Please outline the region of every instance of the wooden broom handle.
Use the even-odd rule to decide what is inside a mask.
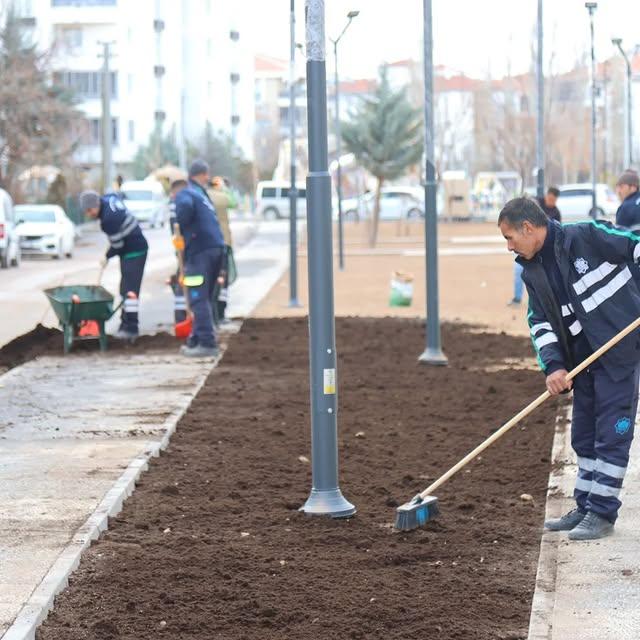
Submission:
[[[429,495],[481,453],[551,396],[550,391],[546,391],[523,409],[450,469],[419,494],[422,500]],[[630,324],[592,354],[565,376],[568,381],[575,377],[607,351],[630,333],[640,326],[640,317]]]
[[[186,285],[184,285],[184,256],[182,250],[177,250],[178,263],[179,271],[179,275],[183,292],[187,314],[189,316],[191,315],[191,311],[188,292]],[[182,237],[179,224],[176,222],[173,227],[174,236],[178,238]]]

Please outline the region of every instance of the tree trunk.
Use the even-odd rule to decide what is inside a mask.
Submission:
[[[377,182],[375,194],[373,214],[371,220],[369,238],[369,247],[376,247],[379,223],[381,190],[384,178],[380,177],[377,177]]]

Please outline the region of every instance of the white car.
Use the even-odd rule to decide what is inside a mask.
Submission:
[[[290,182],[266,181],[262,181],[257,184],[256,191],[256,214],[261,217],[267,220],[273,220],[290,217],[290,203],[289,192]],[[306,187],[304,183],[297,183],[296,217],[304,217],[306,214]]]
[[[560,195],[556,205],[560,212],[562,221],[590,221],[590,212],[592,208],[592,185],[588,183],[577,183],[574,184],[559,185]],[[620,203],[615,193],[607,184],[596,183],[596,196],[597,218],[613,218]]]
[[[163,227],[168,219],[168,200],[161,183],[155,180],[145,180],[143,181],[127,181],[123,183],[121,189],[123,201],[128,210],[133,214],[140,223],[147,223],[151,228]]]
[[[419,219],[424,217],[424,206],[423,193],[420,188],[404,187],[386,187],[381,190],[380,207],[380,220]],[[370,217],[373,213],[375,194],[371,192],[359,198],[350,198],[342,201],[343,214],[346,220],[353,220],[364,217]],[[336,218],[337,213],[333,212]]]
[[[0,268],[6,269],[10,266],[19,266],[21,255],[19,239],[16,233],[15,226],[15,216],[13,202],[9,194],[4,190],[0,188]]]
[[[75,240],[75,226],[67,216],[63,209],[57,205],[17,205],[15,209],[16,231],[20,241],[20,246],[22,254],[36,254],[47,255],[59,259],[65,256],[71,258],[74,250]]]

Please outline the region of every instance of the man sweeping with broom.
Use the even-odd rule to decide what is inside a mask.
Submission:
[[[618,229],[606,222],[595,221],[563,226],[546,216],[535,201],[525,196],[508,201],[499,216],[498,225],[517,261],[523,268],[523,277],[529,296],[528,324],[540,366],[545,374],[547,389],[553,396],[573,389],[572,445],[577,455],[578,473],[574,494],[577,507],[560,518],[545,522],[546,529],[567,532],[570,540],[592,540],[611,534],[621,505],[619,496],[627,466],[637,410],[640,354],[639,331],[633,331],[572,380],[567,380],[567,372],[640,316],[640,292],[628,265],[640,261],[640,235]]]

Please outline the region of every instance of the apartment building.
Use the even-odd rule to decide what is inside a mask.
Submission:
[[[111,104],[114,162],[118,165],[130,164],[139,147],[148,143],[150,135],[158,126],[165,135],[174,132],[184,165],[188,143],[198,141],[208,120],[216,131],[229,133],[248,159],[253,158],[254,99],[253,56],[248,43],[243,42],[241,22],[249,18],[242,15],[241,4],[213,0],[18,0],[17,8],[34,40],[42,50],[51,50],[55,81],[74,91],[89,122],[85,143],[77,152],[77,161],[89,165],[98,165],[101,159],[101,78],[103,43],[110,42]]]

